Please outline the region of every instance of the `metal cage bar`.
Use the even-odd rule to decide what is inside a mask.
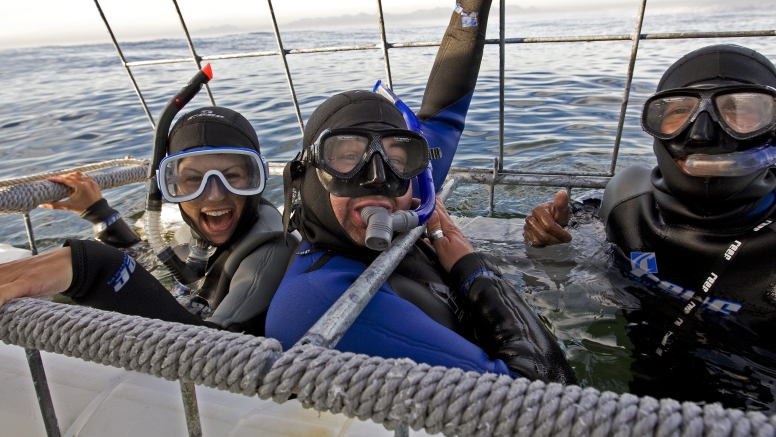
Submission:
[[[499,82],[500,86],[499,93],[499,145],[498,168],[499,171],[503,170],[504,152],[504,131],[505,109],[505,46],[506,42],[505,19],[505,0],[500,0],[499,29]]]
[[[381,44],[384,60],[386,72],[387,84],[389,89],[393,90],[392,78],[390,65],[388,51],[388,44],[386,38],[386,34],[384,22],[383,8],[382,7],[381,0],[377,0],[378,14],[378,19],[381,38]]]
[[[702,39],[709,38],[739,38],[776,36],[776,30],[760,30],[758,31],[720,32],[670,33],[640,34],[639,40]],[[616,35],[567,36],[551,37],[531,37],[505,38],[504,44],[568,43],[573,42],[628,41],[633,41],[633,34]],[[326,47],[306,49],[284,49],[284,55],[369,50],[382,50],[382,44]],[[279,51],[267,51],[263,52],[251,52],[217,55],[201,56],[200,60],[204,61],[271,56],[281,55]],[[412,42],[394,43],[386,42],[385,49],[397,49],[427,47],[437,47],[441,45],[441,41],[431,41],[427,42]],[[193,62],[194,58],[171,58],[161,60],[128,62],[125,66],[134,67],[189,62]],[[500,45],[500,39],[485,39],[485,45]]]
[[[48,437],[60,437],[61,433],[59,427],[46,377],[40,352],[36,349],[29,349],[25,348],[25,353],[32,378],[43,420],[46,433]]]
[[[281,56],[286,76],[288,82],[293,103],[302,134],[304,137],[304,124],[301,113],[291,75],[290,69],[289,69],[286,57],[286,52],[283,47],[282,40],[280,34],[271,0],[268,0],[268,5],[271,16],[273,27],[277,42],[280,56]]]
[[[185,35],[186,40],[198,70],[201,70],[200,58],[197,54],[194,47],[193,42],[191,38],[184,19],[178,5],[177,0],[172,0],[174,5],[183,30]],[[212,106],[216,106],[213,96],[208,84],[206,82],[204,86],[205,87],[208,97]]]
[[[112,29],[107,20],[100,5],[98,0],[94,0],[95,4],[102,19],[109,33],[110,37],[122,63],[132,83],[133,87],[150,122],[153,128],[155,128],[155,123],[153,118],[141,92],[135,79],[123,54],[112,30]]]
[[[624,126],[625,119],[634,70],[638,49],[643,21],[647,0],[642,0],[637,18],[637,23],[634,31],[632,49],[627,71],[626,80],[623,93],[623,98],[612,155],[609,173],[608,176],[613,176],[615,169]]]

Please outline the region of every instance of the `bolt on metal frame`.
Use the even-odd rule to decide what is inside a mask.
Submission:
[[[453,167],[450,171],[452,178],[442,189],[441,195],[446,199],[459,183],[475,183],[489,185],[490,193],[489,205],[492,214],[494,207],[494,185],[558,186],[567,188],[603,188],[614,173],[619,150],[637,53],[640,40],[776,36],[776,30],[645,34],[641,30],[647,0],[641,0],[634,34],[550,37],[505,38],[505,0],[500,0],[499,40],[486,40],[485,44],[499,44],[499,151],[492,168],[467,168]],[[505,44],[561,43],[566,42],[620,41],[633,41],[609,172],[548,172],[513,170],[504,169],[504,136]],[[149,61],[127,62],[98,0],[93,0],[147,117],[154,128],[155,122],[131,70],[136,67],[187,62],[194,62],[199,70],[203,61],[270,56],[281,56],[292,99],[302,134],[304,126],[286,55],[366,50],[382,50],[385,64],[387,85],[392,89],[392,81],[388,50],[394,48],[432,47],[441,45],[441,41],[423,42],[389,43],[386,36],[381,0],[377,0],[378,18],[381,40],[380,44],[304,49],[284,49],[271,0],[267,0],[278,47],[278,51],[253,52],[204,56],[198,56],[176,0],[172,0],[181,24],[192,57]],[[419,237],[424,228],[417,228],[398,239],[368,270],[343,296],[351,296],[349,304],[337,302],[300,341],[333,348],[385,279],[401,260],[413,241]],[[26,350],[48,437],[60,435],[39,351]],[[190,436],[202,436],[194,384],[181,382],[182,397]],[[29,215],[25,214],[25,225],[33,254],[37,253]],[[281,176],[283,164],[270,162],[270,175]],[[396,432],[397,437],[408,435],[408,425],[402,424]],[[206,86],[211,105],[216,105],[210,89]],[[358,299],[351,300],[353,293],[358,293]],[[331,313],[337,317],[327,317]]]

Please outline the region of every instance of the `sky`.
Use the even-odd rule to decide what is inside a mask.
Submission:
[[[0,48],[22,47],[45,45],[111,42],[93,0],[26,0],[22,1],[4,1],[0,18]],[[154,0],[100,0],[100,4],[119,41],[180,36],[180,26],[172,1]],[[247,31],[271,31],[271,22],[267,2],[253,0],[177,0],[190,31],[196,36],[198,30],[228,25]],[[279,25],[301,19],[330,17],[348,14],[375,13],[377,3],[373,0],[274,0],[273,6]],[[546,11],[577,9],[585,7],[632,8],[635,16],[639,0],[508,0],[506,5],[518,4],[522,7],[536,7]],[[386,14],[405,14],[421,8],[454,7],[455,0],[382,0],[383,9]],[[663,7],[669,5],[710,3],[729,4],[729,0],[650,0],[648,5]],[[776,0],[744,0],[737,3],[760,4],[766,7],[776,7]]]

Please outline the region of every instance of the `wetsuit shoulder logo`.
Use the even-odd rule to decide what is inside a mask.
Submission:
[[[651,252],[633,252],[630,254],[631,260],[631,265],[632,269],[636,269],[640,270],[645,273],[657,273],[658,271],[655,253]]]

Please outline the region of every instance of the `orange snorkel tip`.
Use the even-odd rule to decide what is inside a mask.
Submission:
[[[213,75],[211,66],[209,63],[205,65],[201,70],[208,78],[209,80],[213,78]]]

